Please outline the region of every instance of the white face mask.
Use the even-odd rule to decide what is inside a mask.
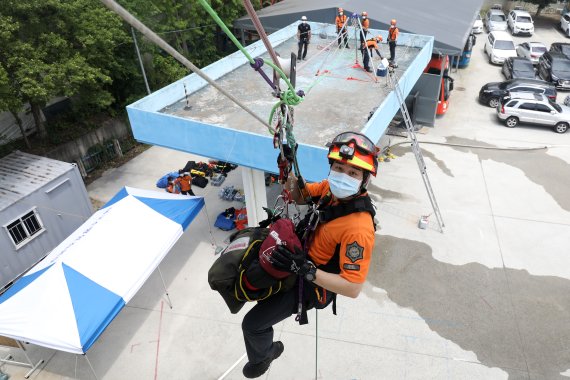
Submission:
[[[328,177],[328,180],[331,192],[334,196],[340,199],[346,198],[355,195],[359,192],[362,181],[348,175],[344,173],[341,173],[331,170]]]

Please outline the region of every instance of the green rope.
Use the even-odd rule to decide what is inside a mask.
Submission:
[[[286,82],[288,89],[281,94],[281,101],[279,105],[283,103],[292,106],[298,105],[303,99],[297,95],[293,86],[283,71],[277,66],[274,63],[264,59],[263,62],[275,70],[279,74],[280,78]],[[254,64],[255,61],[243,46],[211,7],[205,0],[198,0],[203,7],[226,34],[248,60],[250,64]]]

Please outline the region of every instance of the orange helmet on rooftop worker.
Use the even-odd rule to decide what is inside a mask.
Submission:
[[[361,15],[363,17],[367,17],[368,15],[366,11],[363,11]]]
[[[338,13],[343,13],[343,8],[338,7],[340,8],[338,8]]]
[[[391,21],[391,25],[394,26],[396,25],[396,19],[392,19]]]

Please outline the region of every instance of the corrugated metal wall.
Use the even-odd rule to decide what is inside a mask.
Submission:
[[[70,170],[59,176],[0,212],[0,289],[18,277],[41,259],[68,236],[93,214],[93,210],[78,168],[70,165]],[[20,248],[16,250],[5,227],[9,223],[34,208],[39,216],[45,230]]]
[[[15,118],[13,116],[10,112],[2,112],[0,115],[0,146],[14,140],[21,138],[22,136],[20,129],[16,122]],[[27,111],[24,111],[19,114],[19,116],[22,120],[23,126],[27,136],[33,134],[36,130],[35,122],[31,113]]]

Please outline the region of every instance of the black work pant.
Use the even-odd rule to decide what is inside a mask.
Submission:
[[[342,33],[340,33],[340,29],[337,30],[338,37],[337,39],[339,47],[344,46],[344,47],[348,47],[348,34],[346,28],[342,30]]]
[[[305,59],[307,54],[308,44],[308,40],[300,40],[298,44],[298,53],[297,55],[298,59]]]
[[[374,50],[375,50],[379,58],[380,56],[381,60],[383,58],[379,50],[378,49],[370,48],[369,49],[371,59],[374,55]]]
[[[369,70],[370,68],[370,56],[367,48],[363,48],[365,49],[361,49],[362,54],[363,58],[363,65],[365,70]]]
[[[273,295],[266,299],[257,303],[245,316],[242,322],[242,327],[248,360],[251,363],[256,364],[262,362],[270,354],[273,341],[274,331],[273,326],[289,317],[297,312],[298,300],[298,283],[293,288],[287,291]],[[312,309],[317,302],[313,285],[305,281],[303,285],[305,297],[304,302],[307,310]]]
[[[186,195],[188,195],[195,196],[195,195],[191,189],[187,191],[181,191],[181,194]]]
[[[396,41],[389,41],[390,59],[388,60],[393,61],[395,60],[395,59]]]

